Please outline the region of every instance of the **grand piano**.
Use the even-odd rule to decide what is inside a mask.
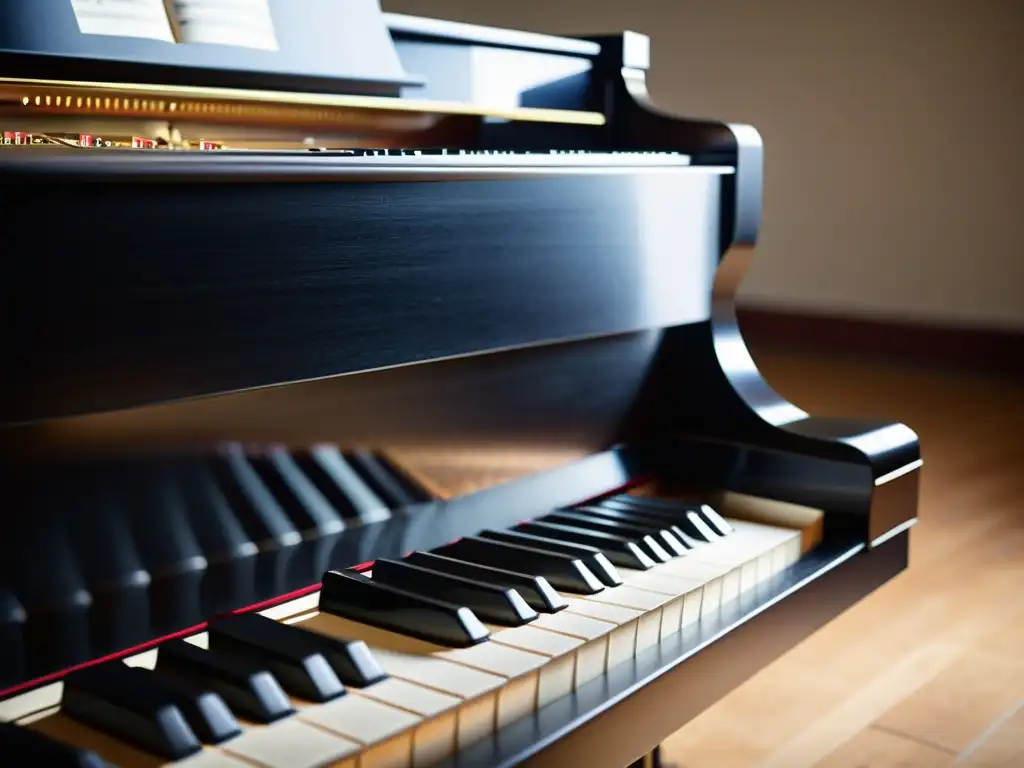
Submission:
[[[384,13],[375,0],[34,0],[0,5],[0,162],[5,374],[0,385],[0,446],[5,497],[0,589],[0,759],[6,764],[299,768],[322,766],[656,765],[658,743],[751,675],[905,568],[921,464],[917,436],[901,423],[813,416],[781,398],[761,377],[737,328],[735,292],[751,259],[761,219],[763,145],[754,127],[668,115],[652,104],[645,87],[650,41],[639,33],[567,38]]]

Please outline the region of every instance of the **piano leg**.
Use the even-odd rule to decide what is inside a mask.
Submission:
[[[654,748],[651,752],[643,756],[630,765],[629,768],[662,768],[660,746]]]

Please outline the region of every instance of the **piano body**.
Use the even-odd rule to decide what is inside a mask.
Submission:
[[[761,217],[762,143],[753,127],[669,116],[652,105],[644,87],[649,41],[638,33],[569,39],[383,13],[375,0],[284,0],[229,4],[39,0],[0,7],[0,108],[6,373],[0,394],[6,511],[0,586],[0,754],[72,765],[276,766],[353,765],[627,765],[776,657],[905,568],[921,463],[916,435],[902,424],[811,416],[783,399],[761,378],[737,329],[734,294],[752,255]]]

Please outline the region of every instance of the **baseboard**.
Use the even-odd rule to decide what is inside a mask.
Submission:
[[[1024,377],[1024,332],[968,327],[945,326],[897,320],[842,316],[753,306],[746,306],[739,309],[739,323],[744,338],[752,349],[781,349],[807,351],[819,353],[895,359],[911,364],[986,371]]]

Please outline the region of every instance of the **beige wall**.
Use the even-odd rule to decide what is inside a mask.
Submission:
[[[386,10],[555,33],[598,33],[634,29],[652,37],[651,89],[658,103],[677,113],[754,123],[766,141],[765,217],[757,262],[742,290],[749,302],[1024,329],[1024,0],[500,0],[383,0]]]

